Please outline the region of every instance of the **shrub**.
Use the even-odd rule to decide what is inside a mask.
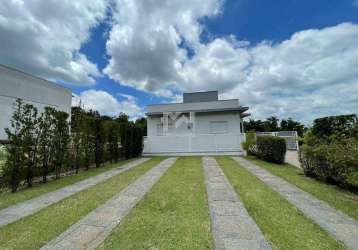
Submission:
[[[284,139],[279,137],[269,136],[261,136],[257,137],[257,156],[261,159],[271,162],[282,164],[284,161],[286,150],[286,143]]]
[[[252,153],[250,149],[251,148],[252,148],[254,144],[255,146],[256,140],[256,133],[254,132],[247,132],[246,134],[246,138],[245,142],[242,143],[242,146],[245,151],[246,149],[247,154],[252,155]]]
[[[358,139],[354,138],[343,138],[337,137],[333,138],[328,142],[316,137],[310,132],[305,135],[305,144],[300,149],[300,160],[304,173],[307,175],[326,182],[336,184],[343,187],[358,188]]]

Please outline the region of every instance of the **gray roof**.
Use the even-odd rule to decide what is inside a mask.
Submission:
[[[5,72],[14,76],[15,77],[21,77],[28,80],[28,81],[35,82],[44,86],[47,87],[59,90],[68,92],[72,94],[72,92],[70,89],[53,82],[31,74],[25,72],[18,69],[13,68],[2,64],[0,64],[0,74],[5,73]]]
[[[250,115],[244,112],[248,110],[248,107],[244,107],[239,105],[239,99],[232,99],[230,100],[222,100],[202,102],[177,103],[164,104],[160,104],[148,105],[147,108],[148,110],[147,115],[159,115],[163,113],[174,112],[213,112],[234,111],[238,111],[244,116]]]

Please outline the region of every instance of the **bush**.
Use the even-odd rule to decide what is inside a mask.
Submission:
[[[304,136],[305,144],[300,149],[300,161],[305,175],[313,177],[322,181],[338,185],[343,187],[354,188],[354,189],[358,188],[358,139],[354,138],[331,137],[330,141],[324,140],[313,135],[314,134],[310,131]]]
[[[284,139],[279,137],[269,136],[260,136],[258,137],[257,138],[257,154],[258,158],[271,162],[282,164],[284,161],[285,156],[286,152],[286,143]]]
[[[250,150],[256,143],[256,133],[254,132],[247,132],[246,135],[246,141],[242,143],[242,146],[245,151],[246,149],[247,154],[249,155],[253,155],[251,150]]]

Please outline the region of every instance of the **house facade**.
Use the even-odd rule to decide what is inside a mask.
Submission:
[[[0,140],[6,140],[7,138],[4,129],[10,127],[10,121],[12,116],[14,102],[19,98],[25,102],[33,105],[38,108],[39,112],[42,112],[45,106],[49,106],[65,112],[69,114],[71,113],[71,108],[72,92],[68,89],[48,81],[0,64]]]
[[[243,117],[250,115],[244,112],[249,108],[241,106],[238,99],[224,100],[218,100],[218,91],[211,91],[207,92],[183,93],[183,103],[157,104],[147,106],[147,137],[144,138],[144,146],[143,155],[215,155],[222,154],[239,155],[243,153],[241,144],[244,139]]]

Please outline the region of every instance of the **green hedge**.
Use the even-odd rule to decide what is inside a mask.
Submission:
[[[258,136],[257,139],[257,157],[266,161],[277,163],[281,164],[284,163],[284,160],[286,152],[286,143],[284,139],[279,137],[269,136]]]
[[[313,177],[322,181],[345,187],[356,189],[358,188],[358,139],[354,138],[333,138],[329,141],[323,140],[314,136],[310,132],[305,135],[305,144],[300,149],[300,161],[305,175]]]

